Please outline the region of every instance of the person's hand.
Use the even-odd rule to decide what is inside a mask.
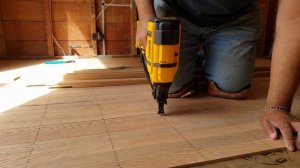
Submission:
[[[148,21],[146,20],[140,20],[137,26],[136,36],[136,40],[139,45],[139,47],[142,47],[140,48],[145,49],[146,45],[147,29],[147,25]]]
[[[300,121],[293,116],[287,112],[275,111],[268,111],[263,114],[263,115],[261,119],[261,124],[266,133],[270,136],[270,138],[275,140],[275,139],[279,138],[279,132],[281,133],[285,142],[286,146],[289,151],[294,151],[298,149],[300,149]]]

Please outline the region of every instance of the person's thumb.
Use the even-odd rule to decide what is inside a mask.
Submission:
[[[270,138],[274,140],[278,138],[277,132],[275,126],[268,121],[269,120],[263,119],[261,120],[261,124],[265,131],[268,135]]]

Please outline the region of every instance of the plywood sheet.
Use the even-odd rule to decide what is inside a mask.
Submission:
[[[92,56],[97,55],[97,51],[96,42],[92,40],[92,33],[95,33],[96,29],[95,20],[95,9],[94,4],[96,3],[92,0],[54,0],[52,4],[53,32],[54,35],[67,55],[69,54],[83,56]],[[54,46],[55,55],[63,55],[62,51],[58,46]],[[67,45],[71,43],[79,47],[75,48],[73,53],[69,51],[69,45]],[[83,46],[81,44],[86,42],[90,44]]]
[[[5,39],[8,40],[13,40],[32,41],[42,41],[46,40],[46,31],[45,22],[41,22],[15,21],[3,21],[3,27],[5,34]]]
[[[91,41],[87,40],[58,40],[58,41],[60,45],[63,49],[66,54],[69,55],[90,56],[94,55],[94,49],[93,49]],[[63,54],[60,48],[58,48],[55,44],[55,51],[56,55],[63,55]],[[73,46],[72,49],[69,47]]]
[[[131,41],[114,40],[108,40],[110,41],[106,41],[106,48],[108,53],[106,54],[111,55],[127,55],[125,54],[129,55],[131,52]],[[102,51],[102,43],[100,42],[99,41],[98,46],[99,51]]]
[[[7,55],[12,56],[14,56],[19,58],[31,56],[36,56],[36,58],[40,57],[40,58],[48,55],[47,48],[47,41],[17,41],[14,40],[10,41],[6,41],[6,49]]]
[[[106,23],[108,28],[106,32],[106,38],[109,42],[111,40],[130,41],[131,39],[131,27],[130,23],[126,22],[114,23],[112,22],[108,22]],[[122,30],[120,30],[120,28],[121,26]]]
[[[1,5],[1,11],[3,16],[3,20],[7,20],[24,21],[44,21],[44,11],[43,0],[2,0],[0,1]]]
[[[88,1],[84,2],[74,2],[60,1],[62,2],[53,1],[52,6],[52,13],[53,13],[52,17],[54,22],[58,21],[62,21],[66,22],[71,21],[85,21],[90,22],[90,17],[86,14],[89,14],[91,9],[90,8],[90,4]]]
[[[88,22],[53,22],[53,28],[54,36],[55,36],[57,40],[91,40],[91,36],[90,21]]]

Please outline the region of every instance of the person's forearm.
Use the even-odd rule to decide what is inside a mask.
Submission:
[[[136,5],[138,10],[139,18],[140,20],[144,21],[148,21],[154,17],[155,17],[155,12],[153,2],[153,0],[135,0]]]
[[[270,86],[267,99],[267,106],[280,106],[290,108],[294,94],[299,84],[300,76],[300,36],[299,32],[300,28],[300,0],[282,0],[280,3],[278,12],[276,28],[276,35],[272,59],[271,77]]]

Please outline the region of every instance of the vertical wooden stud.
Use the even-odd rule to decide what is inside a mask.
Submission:
[[[97,40],[95,39],[93,39],[93,33],[96,33],[97,29],[96,31],[96,22],[95,3],[96,3],[95,0],[90,0],[90,4],[91,8],[90,12],[91,22],[91,42],[93,49],[94,52],[93,53],[95,57],[97,54]]]
[[[135,2],[134,4],[134,0],[130,0],[131,6],[131,10],[130,8],[131,12],[130,11],[131,15],[131,22],[130,20],[131,24],[131,55],[135,56],[136,54],[137,56],[136,41],[135,37],[136,29],[136,25],[137,27],[136,20],[137,16]]]
[[[44,0],[44,8],[45,20],[46,30],[47,40],[48,56],[54,56],[54,51],[53,40],[52,33],[53,35],[52,23],[51,6],[51,1],[49,0]]]

